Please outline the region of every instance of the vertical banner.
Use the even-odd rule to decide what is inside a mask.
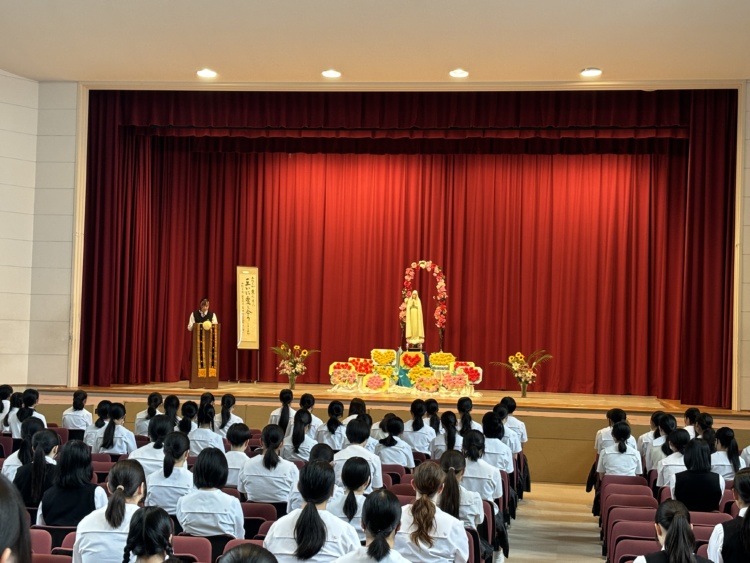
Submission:
[[[237,349],[253,349],[258,350],[260,346],[259,337],[259,305],[258,282],[258,267],[237,266],[237,292],[238,330]]]

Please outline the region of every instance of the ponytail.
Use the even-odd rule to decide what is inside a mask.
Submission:
[[[277,450],[283,442],[284,437],[284,433],[278,425],[267,425],[262,432],[261,439],[264,449],[263,460],[263,464],[266,469],[271,470],[275,469],[279,463],[280,459],[277,453]]]
[[[460,415],[461,428],[459,432],[464,438],[472,428],[472,423],[473,421],[470,413],[473,408],[473,401],[468,397],[462,397],[457,402],[457,409]]]
[[[439,505],[441,510],[459,519],[460,497],[460,487],[457,476],[465,470],[465,458],[461,453],[451,449],[445,452],[440,459],[440,465],[445,474],[444,488],[440,496],[440,501]]]
[[[349,522],[356,516],[358,508],[355,491],[368,484],[371,478],[371,472],[369,464],[364,458],[358,457],[352,457],[345,462],[342,469],[341,476],[342,483],[348,492],[343,507],[343,511]]]
[[[209,426],[212,431],[216,430],[215,429],[214,424],[215,414],[215,410],[212,404],[206,404],[198,408],[197,421],[199,427]]]
[[[335,400],[329,404],[328,411],[329,419],[326,424],[326,426],[330,434],[334,434],[342,424],[339,417],[343,416],[344,411],[343,402]]]
[[[612,428],[612,437],[617,441],[618,451],[621,455],[627,452],[627,441],[631,436],[631,430],[629,424],[623,420],[614,424]]]
[[[481,432],[474,430],[470,430],[464,435],[463,444],[463,452],[465,456],[472,461],[476,461],[484,455],[485,443],[485,437]]]
[[[290,416],[290,404],[293,399],[293,392],[288,389],[283,389],[279,395],[279,399],[282,404],[280,415],[278,420],[278,424],[285,433],[289,424]]]
[[[170,517],[164,509],[156,506],[143,507],[134,514],[130,523],[129,531],[124,550],[123,563],[129,563],[132,554],[138,559],[145,559],[157,555],[165,555],[171,560],[173,556],[173,551],[170,541],[173,531],[173,525]]]
[[[3,426],[9,427],[9,417],[13,409],[20,409],[23,405],[22,399],[22,395],[19,391],[11,394],[9,401],[10,408],[8,412],[3,419]]]
[[[102,428],[105,424],[105,420],[109,418],[109,410],[112,404],[109,400],[103,400],[98,403],[95,413],[98,418],[94,425],[98,428]]]
[[[182,414],[182,418],[179,423],[178,430],[188,435],[192,429],[192,420],[196,417],[198,410],[198,405],[193,401],[187,401],[182,406],[181,412]]]
[[[414,473],[413,483],[419,496],[412,504],[411,509],[415,529],[409,536],[412,542],[419,546],[420,542],[431,548],[434,542],[430,532],[435,524],[436,507],[431,497],[437,493],[445,479],[445,475],[440,467],[434,463],[426,463],[418,465]]]
[[[404,424],[402,419],[397,416],[393,416],[388,419],[386,426],[388,436],[378,442],[386,447],[393,447],[397,445],[395,437],[401,435],[404,430]]]
[[[176,427],[178,424],[177,412],[180,405],[179,398],[175,395],[170,395],[165,398],[164,403],[164,415],[167,416],[171,424],[172,428]]]
[[[230,394],[226,394],[222,396],[221,405],[221,420],[220,429],[224,430],[231,418],[231,410],[235,405],[236,401],[234,395]]]
[[[695,538],[690,523],[690,515],[684,504],[675,500],[667,500],[658,507],[655,516],[655,522],[661,526],[666,532],[664,548],[668,556],[669,563],[683,563],[693,561],[693,555],[695,544]]]
[[[164,456],[163,469],[165,478],[169,478],[173,472],[176,461],[183,456],[185,452],[189,451],[190,445],[190,441],[186,434],[178,431],[170,433],[166,438],[164,442]]]
[[[116,421],[124,418],[126,413],[124,405],[120,403],[112,403],[109,409],[109,417],[110,419],[103,434],[101,447],[105,449],[109,449],[113,447],[116,427],[117,426]]]
[[[417,399],[412,402],[410,411],[412,415],[412,428],[415,432],[421,430],[424,426],[423,416],[426,414],[426,407],[425,402],[421,399]]]
[[[0,386],[0,414],[2,414],[6,406],[1,402],[7,400],[11,397],[13,393],[13,388],[9,385],[5,384]]]
[[[397,497],[390,490],[380,489],[375,491],[367,497],[364,503],[362,513],[362,521],[363,527],[372,540],[367,549],[368,556],[376,561],[380,561],[387,557],[391,550],[387,539],[400,525],[402,510]]]
[[[22,441],[18,450],[18,458],[22,465],[24,465],[32,461],[33,457],[33,448],[32,444],[33,436],[38,432],[44,429],[44,424],[38,417],[31,417],[21,423],[21,435]]]
[[[437,413],[439,412],[439,405],[437,400],[431,398],[425,401],[426,411],[429,416],[429,424],[435,431],[437,436],[440,432],[440,418]]]
[[[38,505],[42,498],[45,488],[44,486],[49,469],[46,458],[59,443],[59,438],[57,434],[50,430],[42,430],[35,433],[32,440],[33,450],[33,457],[31,471],[31,497],[32,505]]]
[[[146,420],[152,419],[157,413],[157,409],[163,402],[161,394],[157,392],[152,392],[148,397],[147,402],[148,406]]]
[[[440,418],[445,434],[446,446],[447,450],[451,450],[455,449],[457,429],[457,419],[455,415],[452,411],[445,411]]]
[[[301,409],[295,414],[293,427],[291,436],[293,448],[295,453],[299,453],[299,447],[304,442],[306,435],[306,429],[312,422],[312,416],[308,411]]]
[[[162,449],[167,435],[174,429],[168,417],[164,415],[157,415],[149,421],[148,430],[149,437],[153,444],[154,449]]]
[[[127,459],[116,463],[112,468],[109,474],[108,481],[108,487],[111,493],[105,512],[105,519],[112,528],[118,528],[122,525],[125,515],[125,506],[128,498],[133,498],[137,493],[140,486],[145,483],[145,475],[141,464],[136,460]]]
[[[80,390],[74,391],[72,405],[74,411],[80,411],[84,409],[85,403],[87,399],[87,392]]]
[[[294,536],[297,546],[294,554],[297,559],[309,560],[319,553],[326,541],[327,535],[327,529],[316,507],[330,498],[335,484],[335,476],[334,471],[330,464],[322,461],[314,461],[307,464],[300,470],[298,488],[305,504],[294,527]]]
[[[741,469],[740,462],[739,448],[732,429],[727,427],[721,427],[716,433],[716,439],[726,451],[727,456],[735,472],[735,473]]]

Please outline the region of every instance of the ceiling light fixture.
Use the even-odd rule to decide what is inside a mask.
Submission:
[[[580,72],[581,76],[586,77],[598,77],[602,75],[602,70],[598,68],[592,67],[587,67],[589,68],[585,68]]]
[[[218,75],[217,74],[216,72],[210,69],[206,68],[200,70],[196,73],[199,77],[204,78],[214,78]]]
[[[321,73],[323,77],[330,78],[340,78],[342,73],[333,69],[329,69],[327,70],[326,70]]]
[[[449,71],[449,75],[454,78],[465,78],[469,76],[469,72],[463,69],[459,68]]]

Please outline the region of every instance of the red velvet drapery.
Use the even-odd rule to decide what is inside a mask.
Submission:
[[[255,378],[255,362],[245,353],[236,367],[232,336],[236,331],[234,273],[237,263],[261,267],[261,334],[264,347],[283,339],[321,350],[302,381],[325,382],[328,363],[380,347],[398,347],[400,332],[397,314],[404,267],[414,259],[430,259],[441,265],[448,277],[449,307],[445,349],[485,366],[485,387],[516,387],[505,372],[488,364],[518,350],[549,349],[556,359],[543,368],[536,390],[653,395],[718,406],[729,405],[731,376],[731,305],[736,99],[735,91],[683,92],[487,93],[418,93],[400,94],[91,92],[81,360],[81,381],[98,384],[173,381],[184,375],[189,348],[186,319],[201,297],[208,296],[223,325],[223,377]],[[424,272],[415,280],[430,320],[434,282]],[[273,356],[263,350],[261,380],[275,381]],[[427,349],[437,348],[437,330],[428,322]]]

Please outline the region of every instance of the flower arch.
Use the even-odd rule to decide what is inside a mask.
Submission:
[[[439,266],[428,260],[421,260],[417,262],[413,262],[406,268],[402,290],[402,302],[399,308],[399,318],[403,335],[406,325],[406,301],[411,295],[413,291],[413,280],[418,269],[422,269],[432,274],[436,282],[437,294],[434,298],[437,303],[434,315],[434,319],[435,325],[438,329],[440,342],[440,349],[442,352],[444,332],[446,324],[447,310],[447,290],[445,274]]]

